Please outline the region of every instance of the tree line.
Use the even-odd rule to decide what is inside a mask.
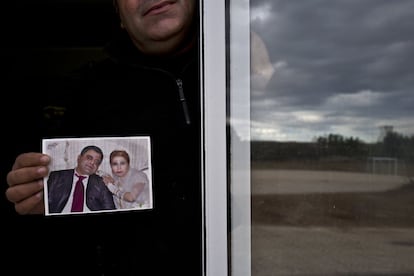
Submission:
[[[381,141],[370,143],[365,142],[357,137],[348,137],[338,134],[329,134],[325,136],[316,137],[313,142],[289,142],[267,141],[251,141],[251,156],[253,161],[257,160],[264,161],[279,161],[297,159],[307,159],[336,158],[359,159],[364,159],[376,156],[396,158],[409,162],[414,162],[414,135],[408,136],[390,130]]]

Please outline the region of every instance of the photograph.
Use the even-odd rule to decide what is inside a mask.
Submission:
[[[131,137],[71,138],[42,139],[42,147],[43,153],[48,154],[51,158],[48,176],[44,178],[45,202],[45,215],[63,215],[142,210],[153,209],[151,151],[150,136],[133,136]]]

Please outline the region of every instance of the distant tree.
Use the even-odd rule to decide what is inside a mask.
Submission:
[[[337,156],[358,157],[365,156],[368,152],[368,148],[364,142],[358,138],[352,137],[345,137],[341,135],[337,134],[329,134],[329,135],[316,138],[316,142],[318,146],[320,153],[324,156]]]
[[[410,136],[405,136],[399,133],[395,132],[390,132],[386,134],[383,140],[380,144],[383,147],[380,147],[383,155],[391,157],[409,160],[414,161],[414,135]]]

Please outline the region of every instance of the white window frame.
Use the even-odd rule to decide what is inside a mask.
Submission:
[[[225,43],[225,1],[221,0],[215,1],[200,1],[201,22],[200,26],[201,42],[201,87],[203,92],[204,120],[204,187],[205,210],[204,227],[205,232],[204,265],[205,276],[228,276],[227,217],[226,144],[226,66]]]
[[[201,24],[201,86],[203,91],[204,151],[204,201],[205,210],[204,227],[205,231],[204,270],[206,276],[251,276],[250,213],[250,76],[250,35],[249,0],[227,0],[209,1],[205,0],[200,4]],[[227,137],[227,126],[243,136],[245,143],[236,143],[234,136]],[[226,50],[226,16],[229,16],[230,28],[229,33],[230,47]],[[228,5],[231,13],[226,13],[226,1]],[[230,95],[230,104],[226,103],[227,95]],[[232,153],[227,156],[227,145]],[[227,54],[232,62],[227,64]],[[236,104],[232,99],[238,99]],[[228,218],[229,207],[231,212]],[[229,178],[231,183],[226,183]]]

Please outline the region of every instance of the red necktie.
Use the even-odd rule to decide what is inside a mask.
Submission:
[[[75,190],[74,190],[72,206],[71,211],[74,212],[81,212],[83,211],[84,201],[84,187],[82,182],[84,178],[87,178],[84,176],[80,176],[82,175],[75,174],[78,178],[78,179],[75,185]]]

